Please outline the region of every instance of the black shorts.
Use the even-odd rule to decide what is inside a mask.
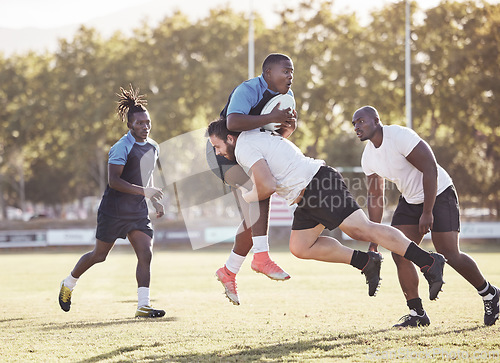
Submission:
[[[99,211],[97,218],[96,238],[104,242],[113,243],[119,238],[125,239],[128,233],[137,230],[142,231],[153,239],[153,231],[150,219],[148,217],[137,219],[124,219],[112,217],[104,214]]]
[[[458,198],[454,186],[451,185],[436,197],[433,212],[434,221],[431,231],[436,232],[460,231],[460,219]],[[391,225],[395,226],[402,225],[419,225],[419,220],[423,211],[423,203],[419,204],[410,204],[401,196],[400,196],[398,205],[392,219]]]
[[[332,230],[338,227],[347,217],[360,208],[348,189],[341,174],[333,168],[328,166],[322,166],[306,188],[302,199],[299,203],[294,213],[294,217],[292,226],[292,230],[301,230],[313,228],[320,224],[324,225],[327,229]]]

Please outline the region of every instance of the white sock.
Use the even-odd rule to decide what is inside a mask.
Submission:
[[[269,251],[268,237],[269,236],[266,235],[262,236],[252,237],[253,245],[253,251],[254,253],[265,252]]]
[[[238,273],[246,257],[247,256],[241,256],[231,251],[231,253],[225,264],[226,268],[233,273],[236,274]]]
[[[149,287],[138,287],[137,293],[138,295],[138,307],[149,306],[150,304],[150,291]]]
[[[483,290],[479,291],[478,289],[478,294],[482,295],[490,289],[490,285],[489,282],[486,282],[486,286]]]
[[[65,278],[63,283],[64,285],[65,286],[71,290],[73,290],[76,285],[77,282],[79,278],[76,278],[71,275],[71,274]]]

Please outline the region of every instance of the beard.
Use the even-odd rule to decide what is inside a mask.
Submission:
[[[226,155],[224,155],[227,159],[232,161],[236,161],[235,154],[235,145],[230,144],[226,142]]]

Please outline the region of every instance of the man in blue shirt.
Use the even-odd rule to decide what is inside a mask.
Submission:
[[[252,79],[245,81],[233,90],[224,109],[221,113],[221,118],[226,120],[228,129],[235,131],[243,131],[255,129],[259,129],[263,132],[271,132],[261,128],[265,125],[272,122],[281,124],[280,130],[276,131],[285,137],[289,137],[295,129],[297,115],[295,111],[290,109],[280,110],[277,105],[269,114],[261,115],[261,111],[268,101],[278,94],[289,94],[293,96],[291,89],[294,69],[292,61],[288,56],[281,54],[270,54],[263,62],[261,75]],[[238,229],[233,249],[225,265],[216,272],[216,276],[224,286],[226,295],[233,304],[239,305],[239,299],[236,288],[235,278],[247,254],[253,246],[254,257],[251,266],[254,271],[264,274],[273,280],[286,280],[291,277],[270,259],[268,239],[269,198],[261,202],[248,204],[241,197],[241,192],[233,191],[241,207],[244,219]],[[248,185],[250,181],[248,176],[245,172],[236,162],[215,154],[211,145],[208,145],[207,154],[208,161],[215,174],[234,188],[238,185]]]
[[[152,256],[152,243],[153,232],[148,215],[148,210],[145,198],[149,198],[156,210],[158,218],[164,215],[163,206],[158,202],[163,196],[162,190],[152,185],[152,175],[159,152],[158,145],[148,137],[151,129],[151,122],[148,111],[145,107],[146,102],[140,94],[130,86],[130,90],[122,89],[119,95],[118,114],[122,120],[127,122],[129,132],[110,148],[108,166],[108,183],[98,210],[95,248],[81,257],[70,274],[61,283],[59,298],[60,307],[66,312],[70,310],[72,292],[80,276],[96,263],[103,262],[112,248],[117,238],[128,238],[133,247],[138,259],[136,274],[138,286],[138,306],[135,316],[152,318],[165,316],[165,311],[152,308],[150,304],[149,289],[150,279],[150,267]]]

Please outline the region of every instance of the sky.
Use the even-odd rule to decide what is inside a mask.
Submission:
[[[0,0],[2,4],[2,16],[0,16],[0,27],[14,29],[33,27],[45,29],[58,27],[73,24],[84,24],[93,19],[111,14],[124,9],[140,5],[146,5],[155,1],[149,0],[88,0],[84,1],[66,0]],[[248,11],[252,2],[254,10],[262,14],[267,21],[272,21],[272,19],[266,19],[266,13],[272,18],[274,12],[285,4],[290,5],[297,4],[301,0],[166,0],[162,0],[162,6],[166,12],[172,11],[177,8],[195,18],[205,16],[209,9],[222,5],[229,4],[235,9],[241,11]],[[354,11],[364,14],[376,8],[379,8],[395,0],[334,0],[335,8],[341,11]],[[425,8],[437,5],[440,0],[418,0],[419,6]]]
[[[106,38],[118,30],[127,36],[145,20],[152,27],[177,10],[189,16],[191,22],[207,17],[211,9],[229,5],[236,11],[248,14],[251,7],[261,16],[268,27],[274,27],[280,20],[278,12],[286,6],[292,8],[305,0],[88,0],[84,1],[68,0],[0,0],[0,54],[10,55],[14,53],[23,53],[29,50],[35,51],[56,50],[60,39],[71,39],[72,35],[82,25],[95,29]],[[400,0],[334,0],[333,12],[340,13],[348,13],[355,12],[362,24],[371,22],[370,13]],[[437,6],[442,0],[417,0],[420,10]],[[487,0],[491,3],[499,3],[500,0]]]

